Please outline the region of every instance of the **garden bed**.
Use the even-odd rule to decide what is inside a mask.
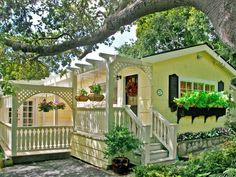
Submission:
[[[211,138],[201,139],[190,140],[179,142],[178,143],[177,151],[179,158],[183,158],[188,157],[189,154],[192,154],[197,153],[203,150],[208,149],[209,149],[218,145],[222,144],[227,138],[227,136],[221,136],[219,137],[215,137]]]

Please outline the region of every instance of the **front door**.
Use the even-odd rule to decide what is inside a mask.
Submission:
[[[130,75],[132,76],[127,76],[126,79],[125,84],[126,84],[125,89],[126,91],[125,90],[126,105],[130,105],[131,106],[131,110],[137,115],[138,111],[138,75]]]

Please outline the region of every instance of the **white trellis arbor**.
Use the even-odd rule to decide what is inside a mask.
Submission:
[[[69,106],[73,111],[73,105],[75,105],[73,97],[73,88],[71,87],[57,87],[53,86],[33,85],[17,84],[13,84],[16,88],[16,94],[12,96],[12,117],[11,144],[11,148],[12,156],[16,156],[19,149],[19,147],[17,147],[17,141],[19,145],[19,141],[17,135],[17,111],[21,104],[25,101],[32,96],[33,96],[40,93],[49,93],[54,94],[62,98]],[[41,140],[45,141],[43,145],[37,146],[41,149],[45,148],[49,150],[49,145],[51,142],[51,146],[54,146],[52,140],[49,140],[53,134],[58,130],[49,129],[43,130],[48,136],[48,140]],[[28,141],[26,136],[31,137],[36,134],[39,129],[37,130],[29,130],[29,132],[26,132],[25,139],[23,143],[26,144],[31,144],[31,148],[27,148],[24,150],[29,150],[29,149],[33,150],[33,142],[35,147],[36,146],[32,139]],[[63,148],[67,147],[68,149],[69,142],[68,138],[64,136],[66,135],[67,136],[71,130],[71,128],[67,127],[63,127],[61,131],[63,130],[64,135],[63,136],[64,139],[62,140],[65,146],[61,146],[56,148]],[[20,130],[24,133],[25,130]],[[59,137],[57,138],[61,138],[63,137]],[[50,133],[51,135],[48,134]],[[46,144],[47,146],[44,145]]]

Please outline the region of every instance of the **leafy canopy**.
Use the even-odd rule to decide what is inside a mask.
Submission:
[[[52,46],[64,42],[74,40],[81,37],[88,36],[98,30],[104,23],[105,18],[114,12],[117,8],[121,8],[122,2],[114,0],[110,1],[104,0],[57,0],[53,1],[49,0],[30,0],[18,1],[9,0],[1,2],[0,13],[0,70],[1,76],[8,80],[25,79],[40,79],[48,76],[49,72],[62,73],[66,72],[64,68],[70,66],[72,61],[83,57],[88,53],[97,48],[97,44],[93,44],[71,49],[64,52],[59,52],[56,54],[50,54],[50,52],[44,54],[30,53],[26,51],[17,51],[16,47],[10,47],[5,44],[4,40],[5,38],[16,41],[21,41],[31,45],[40,46]],[[115,39],[112,37],[101,41],[108,45]]]
[[[210,44],[219,54],[228,59],[231,63],[235,65],[234,61],[235,56],[221,41],[216,34],[212,25],[209,20],[205,14],[191,7],[182,7],[174,9],[153,14],[146,16],[136,21],[137,28],[136,33],[137,37],[137,41],[131,43],[127,43],[123,45],[119,48],[117,48],[118,52],[122,55],[139,58],[152,54],[176,49],[183,48],[206,42]]]

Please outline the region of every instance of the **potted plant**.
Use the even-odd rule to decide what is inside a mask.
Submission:
[[[83,88],[79,90],[79,96],[77,96],[74,98],[78,101],[82,101],[83,102],[88,101],[88,92],[84,89]]]
[[[40,103],[39,102],[39,106],[38,104],[39,111],[48,112],[49,112],[49,111],[54,109],[54,106],[52,101],[48,102],[47,103],[46,99],[42,99],[44,100]]]
[[[222,92],[211,92],[197,91],[193,91],[195,92],[190,92],[186,93],[183,97],[179,98],[175,98],[174,101],[177,105],[177,123],[179,123],[180,118],[186,116],[192,116],[192,123],[194,119],[194,118],[200,116],[205,116],[205,120],[203,121],[206,121],[207,117],[209,117],[215,115],[217,120],[217,118],[226,114],[226,108],[234,106],[234,103],[229,99],[227,95]]]
[[[89,87],[90,89],[90,94],[88,96],[89,100],[92,101],[102,101],[104,99],[104,95],[101,94],[101,89],[102,91],[101,86],[100,84],[94,84]]]
[[[130,166],[130,160],[124,155],[131,151],[137,149],[140,144],[140,140],[136,138],[133,133],[130,132],[127,128],[120,126],[116,126],[109,132],[105,134],[105,143],[107,147],[106,148],[104,153],[105,157],[105,158],[112,157],[112,168],[115,173],[122,174],[126,174],[129,172]]]

